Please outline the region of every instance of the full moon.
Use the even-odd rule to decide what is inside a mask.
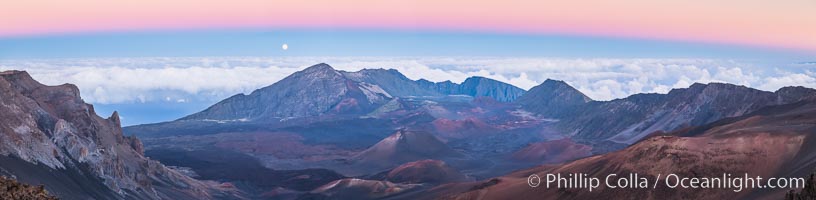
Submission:
[[[282,50],[287,50],[288,49],[288,45],[286,44],[284,44],[281,46]]]

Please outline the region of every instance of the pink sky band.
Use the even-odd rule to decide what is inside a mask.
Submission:
[[[808,0],[769,1],[751,0],[729,0],[711,1],[685,0],[652,1],[646,0],[590,1],[581,0],[561,2],[507,0],[487,2],[481,1],[440,1],[424,0],[408,1],[386,0],[236,0],[224,1],[190,0],[161,1],[155,0],[121,0],[117,1],[95,0],[32,0],[3,2],[0,8],[0,37],[28,36],[94,32],[250,28],[365,28],[422,31],[429,30],[523,34],[551,34],[599,36],[731,44],[799,50],[816,53],[816,1]]]

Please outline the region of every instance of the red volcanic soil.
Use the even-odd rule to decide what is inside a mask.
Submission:
[[[334,106],[333,111],[336,113],[341,113],[355,111],[361,111],[360,106],[357,99],[351,98],[346,98],[341,101],[336,105]]]
[[[516,152],[512,155],[512,159],[520,161],[532,162],[536,162],[544,164],[553,163],[559,163],[585,157],[592,155],[591,151],[593,147],[586,145],[577,143],[568,138],[563,139],[534,143]]]
[[[664,184],[659,184],[657,189],[610,189],[602,187],[590,192],[585,189],[548,189],[544,187],[532,188],[527,184],[527,179],[532,173],[541,176],[550,173],[586,173],[590,177],[596,177],[602,180],[609,174],[623,174],[636,173],[653,181],[658,174],[674,173],[684,177],[721,177],[723,173],[741,174],[747,173],[753,176],[769,177],[774,175],[784,164],[795,156],[803,142],[803,136],[798,136],[763,134],[753,134],[739,137],[719,138],[701,138],[657,137],[640,142],[622,151],[583,159],[557,166],[543,166],[516,172],[500,178],[497,184],[451,196],[457,199],[469,199],[477,197],[484,199],[520,199],[532,197],[547,199],[599,199],[604,198],[627,199],[730,199],[750,194],[750,190],[738,193],[725,189],[667,189]]]
[[[431,134],[423,131],[414,131],[400,130],[367,149],[354,156],[353,159],[359,164],[371,167],[390,168],[403,163],[426,159],[434,159],[458,157],[462,157],[463,155],[455,151]]]
[[[433,121],[432,124],[436,130],[438,135],[444,139],[458,139],[491,133],[499,132],[499,129],[492,126],[479,119],[475,118],[468,118],[460,120],[455,120],[440,118]]]
[[[522,199],[526,198],[561,199],[728,199],[751,198],[781,199],[789,189],[755,189],[747,188],[740,192],[735,192],[730,189],[670,189],[665,186],[665,178],[661,178],[657,188],[641,189],[612,189],[601,187],[591,192],[585,189],[548,189],[542,186],[533,188],[528,185],[527,179],[532,173],[541,176],[554,173],[586,173],[590,177],[600,178],[602,182],[608,174],[626,175],[636,173],[653,183],[656,176],[673,173],[683,177],[722,177],[724,172],[743,177],[745,172],[754,177],[805,177],[815,168],[816,144],[816,102],[801,102],[794,104],[781,106],[769,107],[743,117],[725,119],[702,127],[686,129],[663,136],[655,136],[641,141],[620,151],[582,159],[559,165],[547,165],[519,171],[488,181],[460,184],[447,184],[428,191],[427,195],[452,194],[443,197],[453,199]],[[690,137],[680,137],[675,135],[684,135]]]
[[[427,159],[429,160],[422,160],[403,164],[388,172],[386,176],[386,179],[392,182],[399,183],[429,183],[434,184],[464,181],[467,177],[455,169],[448,166],[444,161]]]

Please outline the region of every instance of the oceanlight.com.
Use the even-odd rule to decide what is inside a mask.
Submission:
[[[797,189],[804,188],[805,184],[805,178],[765,178],[758,176],[750,176],[746,173],[741,175],[734,175],[727,173],[723,173],[722,176],[712,177],[685,177],[675,174],[659,174],[655,177],[647,178],[636,173],[624,174],[610,174],[604,177],[592,177],[587,174],[581,173],[572,173],[564,174],[559,173],[555,174],[548,174],[541,176],[534,174],[530,175],[527,180],[529,186],[535,188],[542,186],[545,188],[588,189],[590,193],[600,187],[605,187],[613,189],[633,188],[638,189],[652,189],[656,188],[660,185],[670,188],[709,189],[729,189],[735,192],[740,192],[747,188],[772,189],[782,188]]]

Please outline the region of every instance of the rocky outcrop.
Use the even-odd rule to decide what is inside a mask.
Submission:
[[[483,77],[473,76],[475,77],[470,77],[460,84],[458,84],[448,81],[434,83],[423,79],[418,80],[417,83],[423,87],[447,95],[465,95],[475,97],[490,97],[501,102],[510,102],[514,101],[525,93],[525,90],[509,84]]]
[[[17,182],[18,181],[8,179],[5,177],[0,177],[0,199],[15,199],[38,200],[56,200],[57,198],[51,195],[45,190],[43,186],[37,186],[37,187]]]
[[[501,102],[510,102],[514,101],[525,93],[525,90],[512,85],[491,79],[479,76],[467,78],[460,86],[460,91],[453,94],[463,94],[476,97],[490,97]]]
[[[363,69],[356,72],[347,72],[341,71],[346,77],[354,81],[370,83],[378,86],[391,95],[397,97],[422,96],[438,96],[442,93],[422,87],[415,81],[408,78],[395,69]]]
[[[803,188],[798,192],[794,190],[790,190],[785,196],[784,200],[816,200],[816,178],[814,174],[811,174],[807,179],[805,187]]]
[[[117,112],[107,119],[98,116],[95,112],[93,106],[84,102],[80,97],[78,88],[74,85],[46,86],[41,84],[22,71],[0,72],[0,160],[0,173],[16,177],[18,181],[45,185],[45,188],[62,198],[88,198],[161,199],[185,197],[211,199],[209,187],[205,184],[168,169],[158,162],[147,159],[143,155],[141,143],[135,138],[123,136]]]

